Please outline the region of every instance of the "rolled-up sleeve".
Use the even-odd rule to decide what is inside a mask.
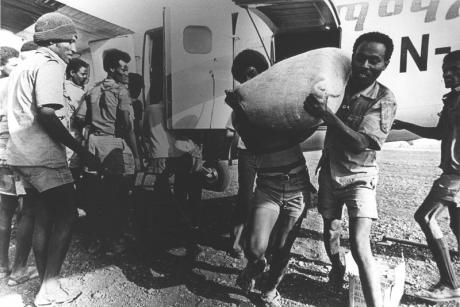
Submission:
[[[371,141],[370,148],[376,150],[381,150],[382,147],[387,138],[394,120],[397,108],[396,103],[394,99],[384,97],[377,102],[373,106],[365,115],[358,130],[361,133],[369,137]]]
[[[60,109],[64,107],[64,71],[63,66],[56,62],[48,62],[39,68],[37,72],[35,88],[36,96],[36,104],[38,108],[45,106],[50,107],[56,110]]]

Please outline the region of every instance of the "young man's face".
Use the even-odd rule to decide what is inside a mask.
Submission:
[[[83,86],[86,82],[88,78],[88,69],[85,67],[81,67],[75,72],[76,71],[71,71],[70,73],[73,83],[74,83],[79,86]]]
[[[75,35],[70,42],[60,42],[50,46],[50,49],[54,51],[64,62],[68,63],[73,56],[76,52],[76,41],[77,37]]]
[[[455,89],[455,88],[460,86],[460,60],[455,60],[451,61],[448,61],[444,63],[442,67],[444,83],[446,88]]]
[[[259,74],[259,73],[255,67],[253,66],[249,66],[246,70],[245,72],[246,80],[247,81],[253,78]]]
[[[129,71],[127,62],[123,61],[124,60],[119,60],[119,64],[117,68],[111,70],[112,72],[112,76],[115,81],[119,83],[128,84],[129,82]]]
[[[9,75],[14,68],[15,67],[19,64],[20,60],[20,58],[16,57],[11,57],[4,66],[0,66],[0,70],[4,76],[9,76]]]
[[[352,57],[352,70],[351,81],[356,85],[365,88],[373,84],[380,75],[387,67],[388,63],[385,59],[386,48],[384,44],[376,42],[363,41],[357,48]]]

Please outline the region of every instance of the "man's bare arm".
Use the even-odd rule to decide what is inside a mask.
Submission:
[[[439,140],[443,137],[442,136],[441,130],[438,124],[436,127],[425,127],[417,125],[407,122],[399,120],[395,120],[393,124],[392,129],[399,130],[404,129],[416,134],[422,138],[426,138]]]
[[[98,159],[82,146],[80,145],[78,141],[74,139],[59,119],[55,114],[55,110],[53,108],[45,106],[38,108],[38,121],[51,138],[57,142],[62,144],[69,148],[79,155],[86,164],[92,169],[97,169],[100,167],[100,163]]]
[[[370,139],[365,135],[354,130],[349,127],[329,108],[324,104],[318,101],[313,95],[309,95],[306,99],[304,103],[304,107],[307,112],[314,116],[322,118],[327,125],[328,125],[328,129],[335,129],[345,137],[340,145],[351,151],[355,152],[359,152],[364,150],[370,146]]]

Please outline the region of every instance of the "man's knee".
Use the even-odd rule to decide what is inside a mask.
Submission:
[[[247,253],[247,255],[248,259],[259,260],[263,258],[264,258],[265,250],[260,244],[250,244],[246,253]]]
[[[433,214],[429,211],[420,210],[420,209],[415,212],[414,217],[415,221],[421,226],[424,227],[428,226],[429,227],[435,220],[434,214]]]

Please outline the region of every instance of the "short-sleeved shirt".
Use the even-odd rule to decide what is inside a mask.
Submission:
[[[7,94],[9,77],[5,77],[0,79],[0,159],[5,159],[5,152],[7,144],[9,137],[7,122]]]
[[[458,141],[460,137],[460,87],[443,96],[444,108],[443,106],[438,124],[442,136],[441,143],[441,160],[440,167],[444,173],[460,175],[460,145]]]
[[[118,111],[128,111],[132,117],[133,115],[133,111],[129,94],[127,87],[124,85],[116,82],[112,79],[106,79],[96,84],[85,96],[85,103],[82,104],[78,111],[77,116],[82,118],[86,117],[87,108],[90,107],[91,128],[93,132],[108,135],[115,135],[117,115]]]
[[[376,152],[380,150],[390,131],[396,112],[396,101],[392,92],[380,83],[376,82],[359,93],[352,95],[348,94],[348,87],[346,90],[343,102],[337,113],[337,115],[347,126],[356,131],[365,135],[370,139],[370,147],[360,152],[353,152],[348,150],[342,145],[344,141],[343,134],[334,127],[328,127],[326,134],[325,147],[321,161],[321,166],[325,167],[329,164],[333,183],[336,188],[343,188],[360,182],[366,184],[375,179],[378,175],[378,167],[376,161]]]
[[[65,106],[63,91],[66,63],[56,54],[48,48],[41,47],[30,57],[18,65],[9,76],[10,80],[8,88],[7,113],[10,138],[7,148],[7,164],[17,166],[42,166],[52,168],[67,167],[65,147],[51,138],[38,121],[38,110],[42,107],[49,107],[58,110]]]
[[[85,92],[83,88],[75,84],[70,80],[65,80],[64,85],[64,95],[65,107],[57,111],[56,110],[56,115],[62,120],[64,124],[69,130],[73,137],[78,137],[77,132],[73,118],[83,101],[84,96]]]
[[[3,77],[5,78],[0,78],[0,119],[8,114],[7,113],[7,99],[8,87],[9,77]]]

